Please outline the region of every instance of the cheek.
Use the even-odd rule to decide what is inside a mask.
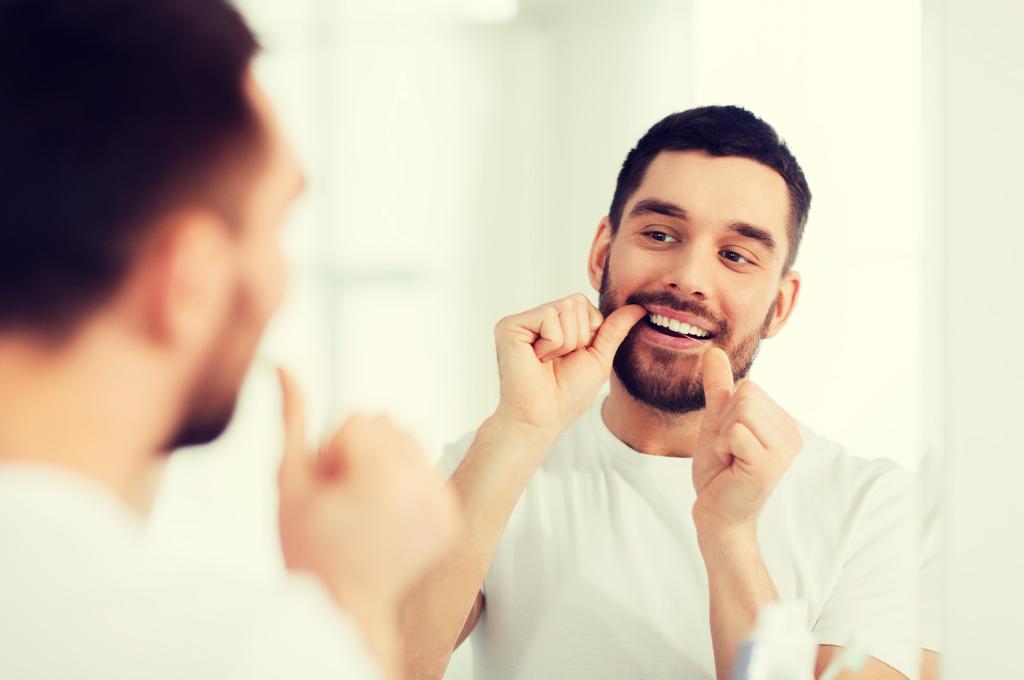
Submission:
[[[283,300],[287,278],[286,267],[281,249],[274,244],[255,250],[246,267],[246,287],[249,292],[249,306],[253,315],[262,323],[266,322]]]
[[[749,333],[762,328],[775,300],[775,295],[766,295],[762,292],[746,291],[739,291],[723,302],[723,312],[730,321],[745,332]]]
[[[652,283],[657,281],[657,264],[640,252],[627,248],[614,252],[609,259],[607,272],[617,295],[624,300],[629,295],[637,291],[651,288]]]

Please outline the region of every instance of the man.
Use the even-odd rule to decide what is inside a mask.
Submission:
[[[307,456],[301,399],[293,382],[283,371],[285,443],[279,478],[281,540],[289,577],[273,589],[148,553],[143,544],[143,519],[133,507],[146,494],[154,468],[175,448],[211,441],[224,431],[263,328],[283,295],[285,272],[278,238],[285,212],[302,187],[301,172],[249,67],[258,45],[240,16],[223,0],[4,0],[0,5],[0,152],[4,169],[0,190],[0,489],[0,678],[388,678],[398,676],[397,602],[453,536],[454,508],[411,438],[380,418],[350,418],[318,458]]]
[[[890,462],[859,460],[801,425],[746,376],[761,340],[779,334],[793,313],[802,280],[792,268],[809,210],[810,192],[800,166],[769,125],[737,107],[706,107],[668,116],[645,134],[623,163],[610,210],[597,229],[588,261],[589,280],[600,293],[600,310],[579,294],[501,320],[495,330],[501,389],[498,410],[471,436],[453,446],[442,460],[467,515],[468,528],[460,545],[417,589],[404,612],[408,670],[412,677],[440,678],[453,648],[474,630],[475,669],[488,680],[560,678],[729,678],[743,637],[751,633],[760,607],[776,600],[804,600],[807,624],[820,642],[815,663],[818,675],[856,634],[866,641],[869,658],[860,673],[843,677],[882,680],[915,676],[913,499],[908,476]],[[611,373],[608,398],[594,398]]]

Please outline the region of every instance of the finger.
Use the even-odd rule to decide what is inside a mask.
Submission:
[[[591,340],[595,337],[598,330],[604,322],[604,316],[588,299],[586,307],[589,319],[589,325]]]
[[[704,418],[704,423],[716,428],[726,406],[732,398],[734,391],[733,375],[729,359],[724,351],[716,347],[712,347],[704,352],[702,359],[702,375],[706,406]]]
[[[496,339],[500,343],[511,341],[519,341],[532,345],[542,338],[541,328],[547,322],[557,316],[556,303],[546,303],[527,311],[505,317],[497,323],[494,330]]]
[[[576,350],[578,346],[579,332],[579,326],[576,313],[575,304],[563,309],[559,315],[559,321],[562,327],[564,341],[562,346],[548,358],[556,358],[570,353]]]
[[[281,388],[282,410],[282,416],[284,432],[283,443],[284,448],[279,473],[283,481],[303,470],[308,463],[305,442],[306,435],[305,428],[305,406],[301,391],[293,377],[283,367],[277,367],[277,373]]]
[[[360,455],[369,448],[382,448],[392,433],[387,419],[383,416],[357,412],[347,416],[332,437],[324,455],[340,458],[349,458]]]
[[[646,309],[640,305],[630,304],[617,309],[606,318],[599,329],[591,347],[592,351],[601,363],[606,373],[610,373],[612,363],[615,353],[631,329],[642,319],[647,315]]]
[[[538,358],[542,361],[547,361],[567,355],[584,345],[579,340],[579,324],[577,319],[576,302],[567,298],[559,303],[558,321],[563,341],[560,346],[553,347],[543,354],[538,354]]]
[[[724,431],[715,436],[711,446],[711,450],[718,459],[726,465],[732,464],[733,459],[731,451],[732,447],[730,439],[726,434],[730,428],[728,426]]]
[[[781,441],[783,434],[781,422],[784,413],[767,394],[757,385],[745,379],[737,387],[733,397],[722,412],[719,423],[724,427],[734,422],[739,422],[745,425],[760,442],[765,449],[772,449],[771,442]]]
[[[755,466],[763,462],[767,456],[767,452],[758,439],[745,424],[736,421],[721,432],[715,442],[715,451],[720,456],[732,456],[738,465],[744,468]]]
[[[578,330],[578,347],[586,347],[590,345],[593,333],[590,323],[590,316],[588,310],[590,303],[587,301],[576,306],[576,318]]]
[[[544,314],[537,328],[538,339],[533,344],[534,350],[538,359],[542,361],[551,353],[561,347],[564,343],[564,336],[558,313],[554,308],[550,307]]]
[[[427,467],[427,456],[419,441],[413,433],[397,423],[388,416],[382,416],[378,423],[379,431],[385,435],[395,454],[401,456],[406,463],[413,464],[413,463]]]
[[[374,425],[380,420],[373,416],[358,414],[350,414],[340,425],[320,451],[316,461],[317,472],[325,479],[338,479],[360,466],[369,447],[376,449],[384,447],[385,443],[382,436],[374,436]]]
[[[394,460],[400,458],[408,462],[426,461],[426,456],[415,437],[407,431],[399,427],[388,417],[384,415],[369,416],[356,414],[349,417],[335,434],[325,456],[334,459],[336,465],[348,466],[367,458],[378,459],[384,457]]]

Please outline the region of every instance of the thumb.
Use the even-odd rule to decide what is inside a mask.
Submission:
[[[281,388],[282,401],[283,439],[283,452],[279,472],[279,482],[283,485],[288,484],[299,477],[306,470],[309,463],[306,450],[305,413],[304,401],[300,390],[294,378],[283,367],[278,367],[277,372]]]
[[[631,304],[622,306],[607,316],[598,330],[597,334],[590,348],[605,369],[606,373],[610,372],[613,358],[620,345],[633,327],[643,318],[647,315],[647,310],[641,305]]]
[[[706,406],[704,417],[704,425],[716,428],[720,417],[735,391],[734,380],[731,366],[728,356],[721,348],[711,347],[704,352],[702,359],[702,377]]]

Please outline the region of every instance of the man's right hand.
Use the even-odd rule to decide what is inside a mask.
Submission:
[[[570,296],[503,319],[495,326],[495,333],[501,389],[501,397],[496,416],[504,422],[527,426],[555,435],[560,433],[589,407],[601,386],[609,378],[615,353],[632,327],[648,313],[641,305],[626,305],[616,310],[605,319],[597,308],[581,293]]]
[[[280,531],[285,563],[289,569],[310,571],[322,580],[340,606],[363,626],[389,625],[404,594],[455,541],[457,515],[454,494],[436,476],[415,440],[383,418],[349,417],[317,458],[309,454],[305,440],[305,418],[301,395],[293,379],[280,369],[285,431],[285,449],[279,472],[280,508]]]

